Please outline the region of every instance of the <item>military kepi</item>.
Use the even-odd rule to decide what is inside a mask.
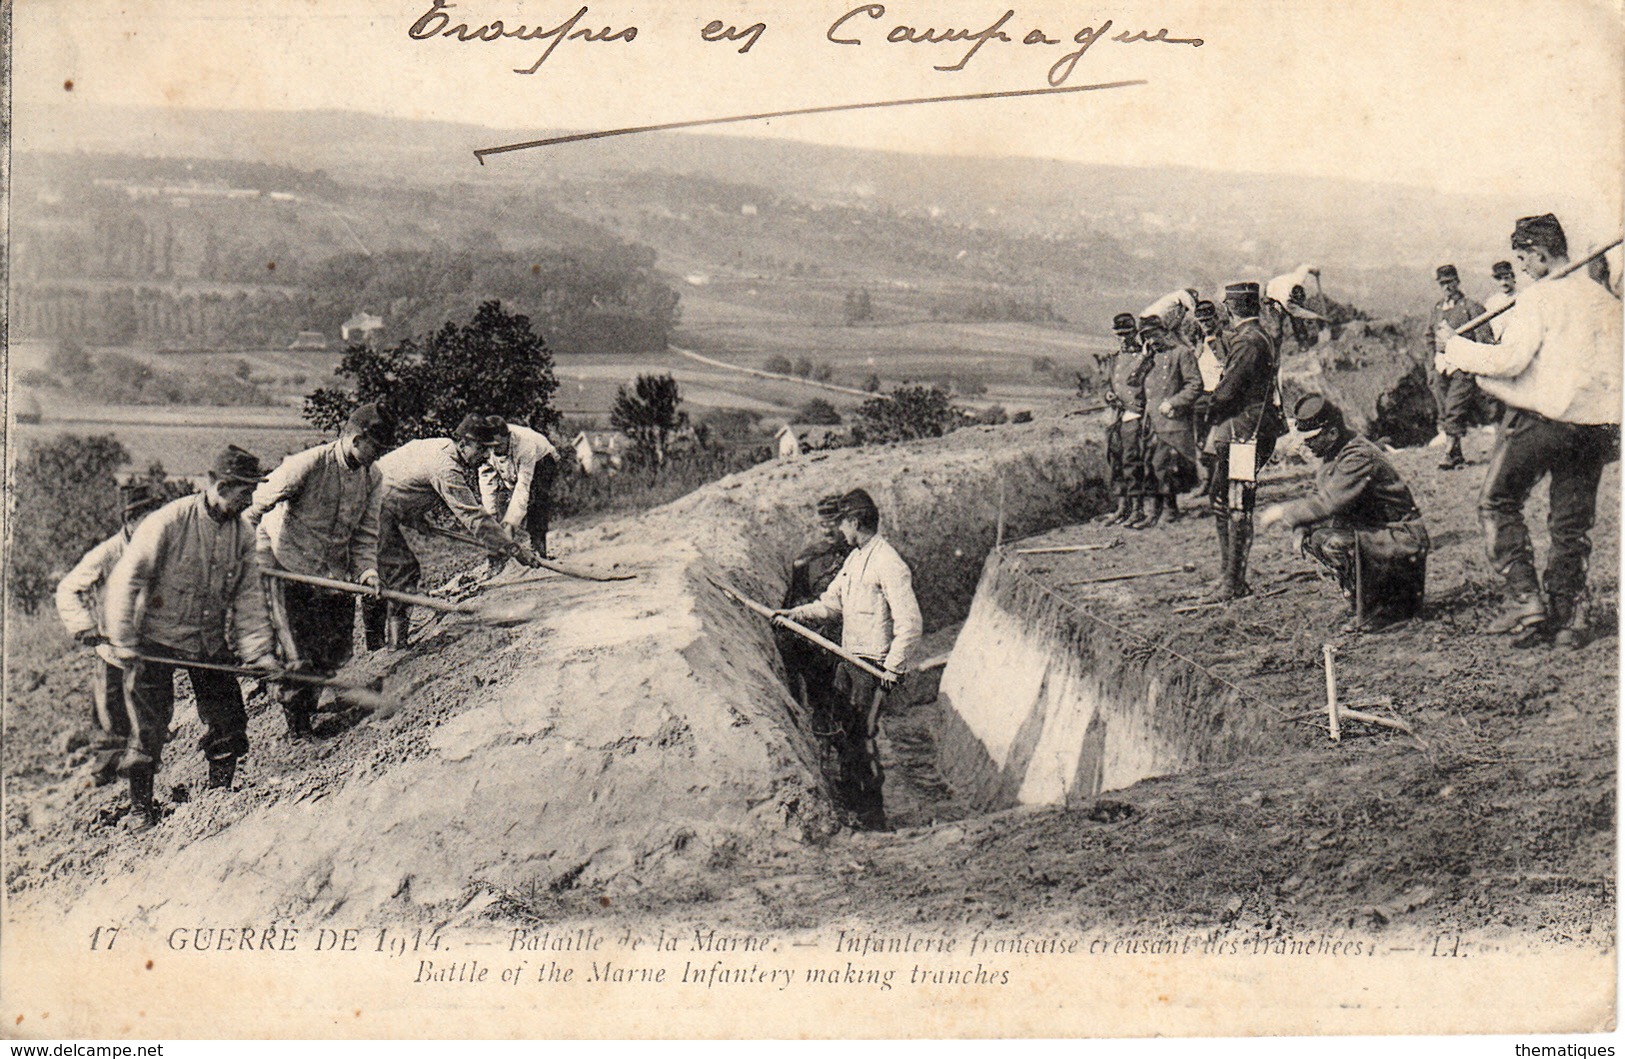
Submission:
[[[1447,281],[1459,281],[1459,274],[1457,268],[1452,264],[1446,264],[1438,267],[1436,271],[1436,282],[1443,283]]]
[[[218,481],[258,482],[264,481],[266,477],[256,456],[235,445],[229,445],[217,456],[212,469],[212,474]]]
[[[1112,327],[1115,334],[1122,336],[1133,335],[1137,330],[1136,320],[1133,314],[1127,313],[1119,313],[1114,317]]]
[[[1294,407],[1292,418],[1299,433],[1308,436],[1312,436],[1329,427],[1342,425],[1343,417],[1337,406],[1319,394],[1310,393],[1300,398]]]
[[[1566,236],[1557,218],[1552,213],[1521,218],[1516,221],[1509,245],[1515,250],[1538,247],[1555,256],[1567,257]]]
[[[1260,304],[1260,287],[1258,283],[1250,281],[1229,283],[1225,288],[1225,301],[1240,317],[1258,316]]]

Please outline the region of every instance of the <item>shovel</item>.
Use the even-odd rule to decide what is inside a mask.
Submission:
[[[518,601],[507,603],[454,603],[435,597],[386,589],[374,589],[355,583],[312,575],[300,574],[276,568],[260,568],[263,575],[278,579],[362,596],[380,598],[414,606],[420,606],[443,613],[467,616],[491,625],[516,625],[539,617],[539,605],[535,602]]]
[[[725,582],[713,577],[708,577],[712,584],[731,598],[764,617],[775,620],[785,628],[882,681],[889,681],[893,677],[866,660],[854,655],[812,630],[788,618],[776,615],[772,609],[749,597]]]
[[[377,717],[387,717],[399,710],[399,703],[371,687],[331,678],[293,671],[267,671],[246,666],[188,660],[152,655],[137,652],[136,657],[144,661],[179,667],[201,669],[280,682],[332,688],[340,700],[370,711]]]
[[[603,574],[548,559],[543,559],[538,562],[539,567],[576,579],[597,582],[625,581],[635,579],[636,574]],[[412,527],[423,533],[461,542],[487,549],[487,543],[474,536],[428,524],[419,523]],[[521,583],[517,581],[508,584]]]

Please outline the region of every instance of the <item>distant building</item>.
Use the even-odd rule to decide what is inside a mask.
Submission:
[[[329,347],[328,341],[320,331],[300,331],[293,342],[288,346],[288,350],[305,351],[326,351]]]
[[[579,465],[584,474],[592,474],[601,472],[612,473],[622,467],[624,453],[624,438],[619,433],[582,432],[577,434],[572,444]]]
[[[794,459],[806,452],[840,447],[848,438],[848,432],[840,425],[809,425],[785,424],[775,435],[778,459]]]
[[[369,347],[374,345],[377,333],[384,327],[382,318],[360,310],[341,325],[341,340],[346,343],[358,342]]]

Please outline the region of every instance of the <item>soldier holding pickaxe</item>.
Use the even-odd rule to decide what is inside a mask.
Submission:
[[[328,578],[349,579],[371,588],[379,588],[378,549],[382,475],[374,462],[392,446],[392,428],[375,404],[362,404],[350,416],[338,440],[287,457],[256,490],[244,518],[259,529],[256,543],[260,565],[271,572],[283,571]],[[356,607],[354,595],[269,576],[264,583],[282,662],[289,670],[331,677],[352,658]],[[286,683],[278,689],[291,738],[310,736],[320,688],[308,683]]]

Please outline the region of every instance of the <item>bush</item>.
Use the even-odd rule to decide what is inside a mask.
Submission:
[[[797,412],[796,422],[812,425],[839,425],[843,418],[829,401],[815,398],[805,403]]]
[[[499,301],[482,302],[467,325],[447,321],[436,333],[411,338],[380,351],[356,344],[347,349],[334,375],[354,381],[354,389],[320,388],[306,396],[304,418],[325,430],[337,432],[356,405],[376,401],[388,406],[401,441],[434,436],[450,436],[465,414],[496,414],[544,431],[558,420],[551,402],[557,387],[552,353],[525,316],[504,312]]]
[[[1011,423],[1015,424],[1032,422],[1033,418],[1032,412],[1028,410],[1022,410],[1015,413],[1011,418]]]
[[[785,357],[776,355],[766,359],[763,364],[763,370],[770,373],[788,375],[793,373],[793,364]]]
[[[859,444],[875,444],[942,436],[963,422],[962,411],[950,403],[948,394],[938,387],[904,386],[895,389],[889,396],[870,398],[857,410],[853,431],[854,440]]]
[[[687,424],[687,413],[679,410],[681,399],[680,389],[672,375],[638,375],[630,393],[624,385],[619,388],[610,416],[610,425],[633,441],[633,458],[659,465],[666,463],[668,442],[672,435]]]
[[[65,435],[31,446],[15,467],[7,512],[10,529],[6,576],[11,601],[30,614],[53,595],[56,582],[93,546],[112,534],[120,526],[121,514],[115,470],[129,461],[128,451],[111,435],[88,436]]]
[[[1032,369],[1035,374],[1048,375],[1052,374],[1055,370],[1055,365],[1053,359],[1047,356],[1039,356],[1032,359]]]

